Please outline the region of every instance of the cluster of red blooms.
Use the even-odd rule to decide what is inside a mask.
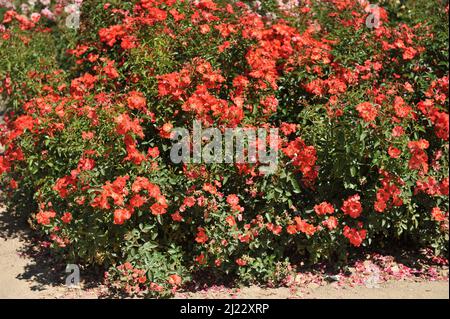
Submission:
[[[293,225],[288,225],[287,228],[287,232],[292,235],[297,233],[298,232],[304,233],[308,236],[313,236],[317,229],[318,228],[313,225],[308,223],[304,220],[299,217],[295,217],[294,220],[295,224]]]
[[[125,208],[125,199],[129,194],[126,184],[129,179],[129,176],[124,176],[122,177],[118,177],[115,181],[106,183],[102,188],[102,192],[92,201],[91,206],[95,208],[106,209],[110,209],[111,207],[108,199],[111,198],[116,206],[122,207],[115,210],[114,213],[114,223],[119,225],[131,218],[135,208],[140,208],[146,204],[147,204],[150,199],[154,199],[156,201],[149,207],[153,215],[160,215],[165,214],[168,206],[166,199],[161,193],[159,186],[152,183],[145,177],[137,177],[131,187],[133,195],[129,200],[127,205]],[[146,190],[146,195],[140,192]]]
[[[148,291],[161,292],[166,288],[160,284],[155,282],[149,281],[146,274],[146,270],[142,269],[136,268],[129,262],[124,262],[126,263],[120,265],[116,268],[119,273],[121,278],[127,283],[124,288],[128,294],[145,295]],[[171,287],[173,292],[174,292],[181,286],[182,282],[182,278],[176,274],[172,274],[167,278],[166,283]],[[105,272],[105,278],[106,282],[108,282],[112,274]],[[115,284],[112,281],[111,284]]]
[[[327,202],[323,202],[319,204],[314,206],[314,210],[316,213],[316,214],[320,216],[320,215],[333,214],[335,210],[335,209],[332,204],[331,204]]]
[[[419,192],[423,192],[431,196],[449,196],[449,179],[448,177],[444,178],[441,182],[436,181],[436,179],[430,176],[422,180],[418,180],[416,183],[416,187],[414,191],[415,195],[419,193]]]
[[[230,195],[228,195],[226,201],[230,206],[233,211],[237,212],[241,212],[245,209],[239,205],[239,199],[237,195],[233,194]]]
[[[381,178],[381,182],[382,188],[378,189],[376,197],[377,199],[374,205],[374,210],[380,213],[384,212],[387,207],[387,202],[392,198],[392,205],[397,206],[403,206],[403,200],[399,196],[401,195],[401,191],[397,185],[393,181],[392,176],[384,170],[380,170],[380,175],[384,177]]]
[[[359,217],[361,215],[362,211],[362,206],[360,200],[360,195],[358,194],[354,194],[356,195],[351,196],[346,200],[345,200],[341,209],[345,214],[350,216],[350,217],[355,219]]]
[[[40,204],[40,209],[36,216],[36,220],[38,224],[43,226],[47,226],[51,231],[49,235],[50,240],[58,246],[62,248],[65,247],[71,243],[71,240],[67,236],[62,234],[63,233],[58,234],[61,230],[63,224],[71,224],[73,217],[70,212],[66,212],[60,217],[62,224],[56,225],[53,224],[53,219],[57,218],[57,214],[52,207],[52,202],[48,202],[46,208],[44,204]]]
[[[446,213],[442,211],[439,207],[434,207],[432,210],[432,217],[435,221],[440,222],[442,222],[448,219],[448,212]]]
[[[99,29],[100,44],[82,45],[70,51],[84,72],[69,83],[58,88],[44,87],[42,95],[23,104],[24,114],[7,121],[6,129],[0,128],[2,144],[9,145],[0,159],[0,175],[11,172],[15,163],[25,160],[22,150],[15,142],[27,132],[52,137],[63,130],[74,117],[85,117],[91,127],[81,133],[80,142],[94,142],[102,132],[100,113],[107,113],[112,135],[125,147],[126,153],[118,162],[137,170],[139,176],[132,180],[135,175],[115,176],[113,181],[101,182],[101,190],[94,190],[84,175],[100,166],[103,157],[108,158],[110,149],[101,154],[86,147],[76,167],[55,180],[53,189],[60,198],[112,213],[111,223],[124,226],[139,209],[157,216],[173,211],[160,187],[141,175],[157,170],[160,150],[157,146],[143,150],[141,146],[154,139],[161,144],[172,137],[174,125],[185,122],[187,116],[201,120],[204,125],[224,127],[269,127],[269,118],[288,107],[281,104],[276,95],[280,78],[298,69],[309,76],[299,86],[315,98],[325,98],[328,115],[333,122],[348,113],[356,114],[373,129],[390,115],[388,123],[393,126],[388,154],[394,160],[403,156],[400,149],[401,137],[406,141],[407,121],[417,121],[420,115],[433,124],[436,137],[448,142],[449,126],[448,112],[444,107],[448,100],[448,75],[433,81],[425,94],[426,98],[415,105],[408,105],[406,96],[415,91],[410,83],[400,83],[401,76],[395,73],[388,85],[377,85],[388,62],[398,65],[414,60],[425,48],[414,46],[415,30],[404,25],[394,29],[383,24],[372,32],[383,52],[360,64],[343,66],[332,55],[335,42],[317,36],[321,26],[311,23],[302,34],[282,20],[268,25],[260,15],[245,10],[233,20],[234,10],[246,8],[243,2],[221,8],[210,0],[190,1],[188,14],[181,14],[175,8],[176,0],[142,0],[137,2],[132,11],[112,10],[123,18],[119,24]],[[314,206],[314,214],[307,217],[282,217],[274,211],[277,218],[269,222],[259,215],[252,220],[244,214],[245,199],[259,199],[264,191],[257,189],[255,168],[245,164],[236,164],[237,170],[245,186],[242,193],[225,195],[220,192],[220,181],[211,182],[208,168],[183,166],[183,173],[189,183],[198,182],[202,186],[190,188],[178,202],[177,210],[170,215],[172,224],[193,226],[191,235],[202,250],[214,244],[225,247],[230,244],[225,238],[217,244],[208,224],[203,222],[211,213],[223,208],[226,212],[222,221],[236,242],[248,244],[264,231],[277,236],[284,234],[314,236],[323,231],[339,230],[352,246],[360,247],[368,234],[359,220],[367,203],[364,193],[348,196],[340,207],[325,201]],[[144,88],[138,86],[140,75],[120,73],[130,49],[139,48],[152,52],[141,39],[142,31],[154,26],[161,27],[161,38],[167,37],[176,42],[183,36],[195,33],[220,39],[216,54],[243,48],[236,46],[236,36],[242,37],[247,43],[241,61],[219,67],[205,58],[196,57],[160,75],[151,65],[146,70],[157,87],[158,95],[147,99]],[[279,141],[282,152],[288,159],[287,170],[301,173],[303,184],[312,192],[319,177],[318,148],[299,137],[301,130],[298,124],[282,122],[279,127],[285,137]],[[420,178],[416,183],[415,194],[422,193],[432,196],[449,196],[449,177],[438,180],[428,175],[435,167],[429,163],[430,142],[422,138],[407,144],[410,154],[408,169],[419,172]],[[381,214],[393,206],[402,206],[402,179],[380,169],[380,183],[372,209]],[[129,282],[127,289],[134,292],[145,290],[162,291],[164,286],[149,281],[144,272],[127,263],[117,268]],[[355,9],[350,20],[341,11],[358,5],[356,1],[331,0],[338,12],[332,14],[341,24],[358,30],[364,24],[365,15]],[[36,215],[37,223],[50,227],[55,220],[67,226],[78,215],[42,208]],[[370,85],[364,102],[346,108],[345,93],[363,81]],[[98,93],[101,84],[116,85],[122,80],[127,82],[128,94]],[[24,29],[34,28],[35,22],[13,13],[6,13],[4,24],[16,19]],[[448,221],[448,214],[435,206],[431,212],[432,219],[440,223]],[[181,286],[181,277],[173,275],[166,280],[171,287]],[[117,61],[101,56],[117,49],[122,55]],[[206,251],[195,257],[198,264],[205,265],[209,257]],[[201,226],[195,224],[194,208],[202,211]],[[61,246],[67,244],[66,240],[53,233],[51,238]],[[232,261],[243,268],[249,261],[243,256]],[[94,191],[95,199],[85,202],[85,194]],[[11,178],[10,187],[17,188],[18,181]],[[386,11],[382,10],[381,22],[387,21]],[[11,90],[7,80],[1,90]],[[214,263],[218,268],[224,260],[218,258]],[[189,22],[188,29],[180,23],[185,20]],[[189,46],[188,40],[183,39],[182,46]],[[230,19],[219,18],[228,12]],[[45,160],[47,150],[39,154]],[[60,92],[71,92],[65,97]],[[156,101],[159,107],[150,106]]]
[[[309,146],[300,138],[296,138],[295,140],[288,142],[286,147],[282,148],[283,153],[289,158],[291,159],[292,163],[303,175],[303,179],[306,185],[310,185],[317,179],[318,175],[318,171],[316,165],[317,158],[316,151],[314,146]]]
[[[160,97],[171,96],[175,100],[180,100],[185,93],[185,90],[190,86],[191,82],[190,70],[188,68],[184,68],[179,72],[175,72],[158,76],[157,75],[158,83],[158,89]]]
[[[349,240],[351,244],[357,247],[359,247],[366,237],[367,233],[367,231],[363,229],[357,229],[351,228],[348,226],[344,226],[343,233],[344,236]]]
[[[356,106],[356,110],[359,112],[359,116],[367,122],[372,122],[376,119],[378,112],[377,108],[372,105],[373,104],[369,102],[365,102]]]
[[[435,132],[436,136],[444,140],[448,141],[449,135],[449,114],[445,112],[440,110],[439,108],[435,106],[435,102],[430,99],[422,101],[417,104],[417,108],[432,122],[435,128]],[[448,77],[446,81],[448,82]],[[448,83],[447,87],[448,90]]]
[[[103,209],[111,209],[110,204],[107,198],[112,198],[115,205],[119,206],[124,205],[124,198],[128,195],[128,191],[126,188],[126,184],[129,179],[129,176],[119,176],[112,182],[107,182],[102,188],[103,190],[100,195],[95,198],[91,204],[91,206]]]
[[[429,141],[422,139],[417,141],[411,141],[407,144],[411,154],[411,157],[409,161],[408,166],[411,170],[417,170],[422,173],[427,174],[429,167],[428,160],[428,156],[425,151],[429,146]]]
[[[29,18],[25,16],[20,14],[13,10],[10,10],[4,13],[2,24],[6,25],[11,23],[14,20],[18,22],[21,30],[27,30],[34,29],[41,18],[41,14],[34,14]]]
[[[54,211],[41,211],[36,215],[36,219],[39,224],[44,225],[49,225],[51,220],[51,219],[56,217],[56,212]]]
[[[95,76],[89,73],[85,73],[84,75],[73,80],[70,87],[72,96],[75,98],[79,98],[80,99],[91,90],[93,89],[95,84],[98,80],[99,79]]]

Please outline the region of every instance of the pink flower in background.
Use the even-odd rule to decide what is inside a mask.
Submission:
[[[41,12],[42,15],[48,19],[53,20],[55,19],[55,15],[47,8],[44,8]]]
[[[31,16],[31,20],[35,23],[36,23],[40,20],[41,16],[39,13],[32,13]]]
[[[290,10],[294,9],[294,8],[299,6],[299,0],[277,0],[277,4],[281,10]]]
[[[11,0],[0,0],[0,7],[2,7],[8,9],[14,9],[15,7]]]

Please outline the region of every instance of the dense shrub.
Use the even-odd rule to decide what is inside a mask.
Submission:
[[[355,1],[307,1],[291,6],[267,0],[261,7],[241,2],[211,1],[142,0],[138,1],[83,1],[82,27],[75,34],[56,22],[41,20],[28,29],[16,13],[5,13],[1,44],[0,79],[14,82],[13,88],[1,92],[12,101],[0,141],[7,148],[0,158],[0,178],[11,207],[27,203],[35,226],[47,235],[52,247],[71,261],[99,265],[110,270],[107,279],[116,284],[118,279],[129,292],[143,294],[165,294],[187,281],[194,272],[203,269],[244,282],[281,283],[293,264],[323,260],[344,261],[348,253],[362,247],[389,245],[400,240],[418,246],[432,246],[439,254],[447,254],[448,234],[448,54],[448,6],[439,1],[416,1],[413,8],[390,2],[380,4],[380,23],[375,29],[365,25],[371,6]],[[269,176],[261,173],[262,162],[250,164],[174,164],[170,157],[174,127],[192,128],[195,119],[205,127],[280,128],[278,170]],[[22,54],[13,58],[9,48],[14,47]],[[66,46],[70,48],[63,60],[59,51]],[[424,18],[421,10],[433,10],[432,15]],[[11,62],[22,71],[11,73]],[[28,55],[34,59],[23,65]]]

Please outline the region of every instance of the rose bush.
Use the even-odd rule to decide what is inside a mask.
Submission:
[[[199,270],[208,270],[217,278],[224,276],[244,282],[279,284],[298,262],[343,261],[351,251],[403,242],[418,246],[432,246],[438,254],[448,254],[448,53],[448,6],[438,1],[418,1],[413,8],[386,1],[377,10],[364,1],[322,1],[249,3],[205,0],[193,1],[159,0],[121,1],[88,1],[83,1],[81,29],[69,32],[60,24],[40,19],[30,26],[17,11],[4,11],[0,42],[2,93],[9,105],[0,141],[6,148],[0,159],[0,181],[9,205],[31,216],[36,227],[47,236],[49,245],[71,262],[99,265],[108,271],[107,280],[131,293],[163,296],[177,289]],[[174,127],[191,128],[195,119],[205,127],[230,128],[279,128],[277,172],[265,176],[259,170],[263,163],[243,164],[172,163],[170,156]],[[376,16],[376,27],[366,25],[366,19]],[[17,48],[18,55],[13,58],[10,47]],[[422,11],[433,12],[424,21]],[[63,48],[69,48],[64,56],[60,55]]]

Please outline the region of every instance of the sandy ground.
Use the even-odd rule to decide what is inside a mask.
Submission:
[[[36,276],[45,275],[46,269],[39,270],[34,262],[27,257],[21,256],[20,252],[24,246],[23,240],[16,238],[9,239],[1,238],[0,243],[0,298],[15,298],[61,298],[66,294],[64,287],[53,286],[49,284],[40,282]]]
[[[380,284],[379,288],[370,288],[358,286],[356,287],[348,287],[340,288],[332,284],[320,287],[314,286],[305,289],[294,291],[288,288],[266,289],[258,287],[249,287],[243,288],[231,294],[225,291],[218,291],[210,290],[203,292],[198,292],[191,294],[179,294],[176,298],[203,299],[228,298],[239,299],[252,298],[275,299],[449,299],[449,286],[448,282],[424,282],[402,281],[394,281]]]
[[[66,275],[64,266],[53,264],[51,260],[48,256],[42,255],[38,246],[33,240],[28,229],[26,222],[7,214],[4,209],[0,208],[0,299],[7,299],[76,298],[97,298],[97,291],[86,288],[80,289],[69,289],[64,284]]]
[[[29,233],[26,223],[10,216],[0,208],[0,298],[4,299],[19,298],[45,298],[49,299],[60,298],[96,298],[104,292],[105,288],[89,284],[82,284],[82,289],[69,289],[64,284],[66,274],[62,265],[54,265],[49,257],[41,254]],[[294,291],[288,288],[266,289],[255,287],[247,287],[240,289],[227,290],[223,289],[212,289],[191,293],[179,293],[175,298],[199,298],[203,299],[222,298],[311,298],[318,299],[325,298],[342,299],[361,298],[365,299],[388,298],[400,299],[419,298],[449,299],[449,288],[448,281],[438,282],[395,281],[382,284],[377,288],[355,287],[346,287],[342,288],[332,284],[324,286],[317,286],[311,285]]]

